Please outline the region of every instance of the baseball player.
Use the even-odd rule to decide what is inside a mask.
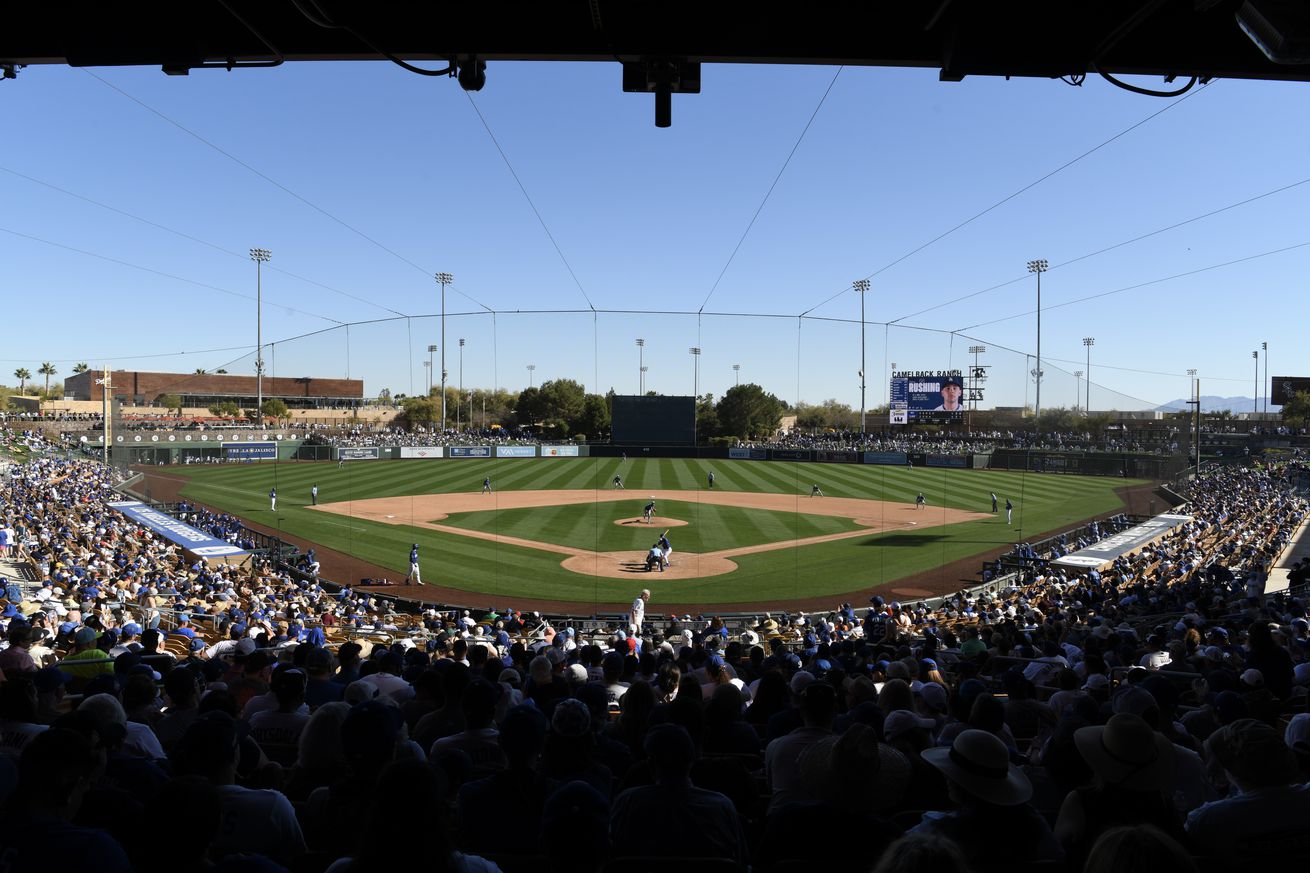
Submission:
[[[618,490],[624,490],[624,486],[622,480],[621,475],[617,474],[613,477],[612,488]]]
[[[820,487],[817,483],[812,484],[812,488],[810,496],[811,498],[815,496],[823,497],[824,495]]]
[[[338,469],[342,469],[344,467],[345,459],[344,457],[339,456],[338,463]]]
[[[995,514],[998,510],[998,499],[994,492],[989,492],[989,496],[991,501],[991,512]]]
[[[714,488],[715,476],[712,470],[707,473],[707,478],[708,488],[712,490]]]
[[[482,485],[482,494],[488,494],[492,492],[491,484],[489,476],[485,476]]]
[[[662,554],[662,558],[664,566],[671,566],[671,555],[673,550],[670,542],[667,537],[667,529],[660,537],[657,543],[660,548]]]
[[[422,586],[424,584],[421,580],[419,557],[419,545],[416,543],[412,545],[409,557],[410,567],[409,575],[406,578],[406,584],[412,580],[414,584]]]
[[[658,567],[659,571],[663,572],[665,568],[665,564],[662,552],[658,543],[656,543],[649,550],[646,562],[646,568],[648,572],[654,567]]]
[[[648,503],[644,506],[643,513],[643,521],[648,524],[652,522],[652,519],[655,513],[655,497],[652,495]]]
[[[1010,499],[1005,500],[1005,508],[1007,521],[1007,525],[1011,525],[1012,521],[1013,505]]]
[[[915,500],[916,510],[921,510],[925,508],[926,503],[926,499],[923,493],[919,492],[917,495]]]
[[[270,511],[276,511],[277,495],[276,489],[274,488],[269,491],[270,507]]]
[[[317,505],[318,489],[317,485],[315,484],[310,488],[311,500],[311,505],[315,506]]]

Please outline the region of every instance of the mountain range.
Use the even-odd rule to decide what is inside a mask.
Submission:
[[[1224,397],[1209,395],[1201,395],[1202,412],[1216,412],[1228,410],[1234,413],[1249,412],[1253,410],[1253,399],[1244,396]],[[1192,409],[1187,399],[1176,399],[1155,408],[1159,411],[1168,412],[1189,411]],[[1269,412],[1277,412],[1281,407],[1270,404]],[[1263,399],[1261,401],[1261,411],[1264,411]]]

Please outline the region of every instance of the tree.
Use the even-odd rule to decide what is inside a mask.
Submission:
[[[215,371],[216,374],[220,375],[224,375],[228,374],[228,370],[220,368]]]
[[[758,384],[748,383],[730,388],[717,403],[716,408],[721,434],[744,438],[756,435],[772,435],[778,428],[784,405],[777,397],[766,392]]]
[[[704,443],[719,434],[720,426],[713,394],[708,393],[695,399],[697,443]]]
[[[49,394],[49,382],[50,376],[54,375],[58,372],[56,367],[50,362],[43,362],[37,372],[45,376],[45,388],[44,393],[48,398]]]
[[[1310,392],[1299,391],[1295,393],[1282,407],[1281,413],[1282,419],[1286,424],[1295,427],[1304,427],[1310,424]]]
[[[14,372],[14,377],[20,380],[19,396],[25,395],[25,387],[26,381],[32,378],[31,371],[24,367],[19,367]]]
[[[156,404],[163,407],[167,410],[175,411],[180,418],[182,412],[182,399],[178,394],[165,393],[157,396],[155,399]]]
[[[546,406],[548,417],[566,422],[573,422],[581,416],[584,406],[586,394],[584,386],[575,380],[566,379],[544,381],[540,390]]]
[[[267,398],[261,406],[262,418],[277,421],[281,421],[290,418],[289,410],[285,402],[278,398]]]
[[[515,423],[521,426],[530,426],[545,421],[549,416],[549,408],[542,387],[533,386],[521,391],[514,406],[514,413]]]
[[[202,368],[196,368],[193,375],[207,375],[206,369]]]
[[[86,372],[90,369],[89,364],[85,362],[78,362],[72,369],[73,374],[80,374]]]
[[[207,408],[209,412],[216,417],[223,418],[236,418],[241,412],[241,408],[233,401],[229,400],[218,403]]]
[[[406,397],[402,405],[404,418],[411,428],[418,425],[429,425],[435,421],[438,413],[438,407],[430,397]]]
[[[394,403],[390,389],[384,388],[379,391],[377,399],[378,405],[385,406],[392,406]]]
[[[575,434],[579,433],[586,434],[593,438],[599,438],[604,433],[609,431],[611,424],[610,408],[604,396],[597,394],[587,394],[584,398],[581,411],[575,419],[570,422],[571,432]]]

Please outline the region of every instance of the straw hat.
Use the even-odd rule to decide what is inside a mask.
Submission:
[[[1162,735],[1156,733],[1144,719],[1135,714],[1121,713],[1112,716],[1105,726],[1091,726],[1078,729],[1074,736],[1078,750],[1091,769],[1106,782],[1126,790],[1157,791],[1168,789],[1172,785],[1176,767],[1176,759],[1172,743]]]
[[[950,748],[930,748],[919,753],[925,761],[938,769],[952,782],[968,793],[986,802],[1001,806],[1015,806],[1026,802],[1032,797],[1033,789],[1028,777],[1010,763],[1008,749],[999,738],[985,731],[971,729],[960,732]]]

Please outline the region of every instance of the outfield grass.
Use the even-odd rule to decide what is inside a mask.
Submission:
[[[647,550],[665,528],[661,522],[665,517],[689,522],[669,530],[669,538],[678,551],[703,552],[849,531],[860,528],[849,518],[665,500],[659,502],[659,513],[651,525],[616,525],[614,520],[638,515],[645,500],[635,497],[630,501],[579,504],[451,514],[442,524],[597,551]]]
[[[311,485],[318,484],[320,504],[378,497],[479,491],[485,475],[497,490],[608,489],[614,474],[621,474],[629,490],[704,488],[707,471],[714,470],[716,490],[806,494],[818,482],[827,495],[909,502],[922,490],[929,504],[919,528],[741,556],[737,572],[707,579],[661,583],[660,599],[685,603],[750,603],[839,594],[899,579],[1124,508],[1113,490],[1140,480],[984,471],[778,462],[584,458],[580,459],[492,459],[349,462],[340,470],[334,462],[292,462],[170,468],[169,472],[189,478],[183,495],[405,574],[410,543],[423,546],[425,580],[479,594],[469,601],[503,604],[518,596],[617,604],[631,599],[635,580],[584,577],[561,568],[556,554],[424,529],[305,511]],[[636,535],[635,549],[646,549],[649,532],[625,530],[612,521],[633,514],[631,505],[622,502],[461,514],[443,522],[579,547],[613,551],[630,547],[614,537]],[[847,520],[729,507],[711,507],[722,515],[710,524],[705,503],[674,511],[671,501],[661,501],[661,512],[693,523],[669,533],[679,551],[703,551],[794,536],[798,525],[850,524]],[[988,512],[990,491],[1015,503],[1014,526],[1006,526],[1003,515],[946,527],[932,525],[934,505]],[[275,484],[279,494],[279,512],[270,513],[267,494]],[[786,533],[766,536],[755,529],[779,531],[786,522]],[[700,523],[686,513],[701,512]]]

